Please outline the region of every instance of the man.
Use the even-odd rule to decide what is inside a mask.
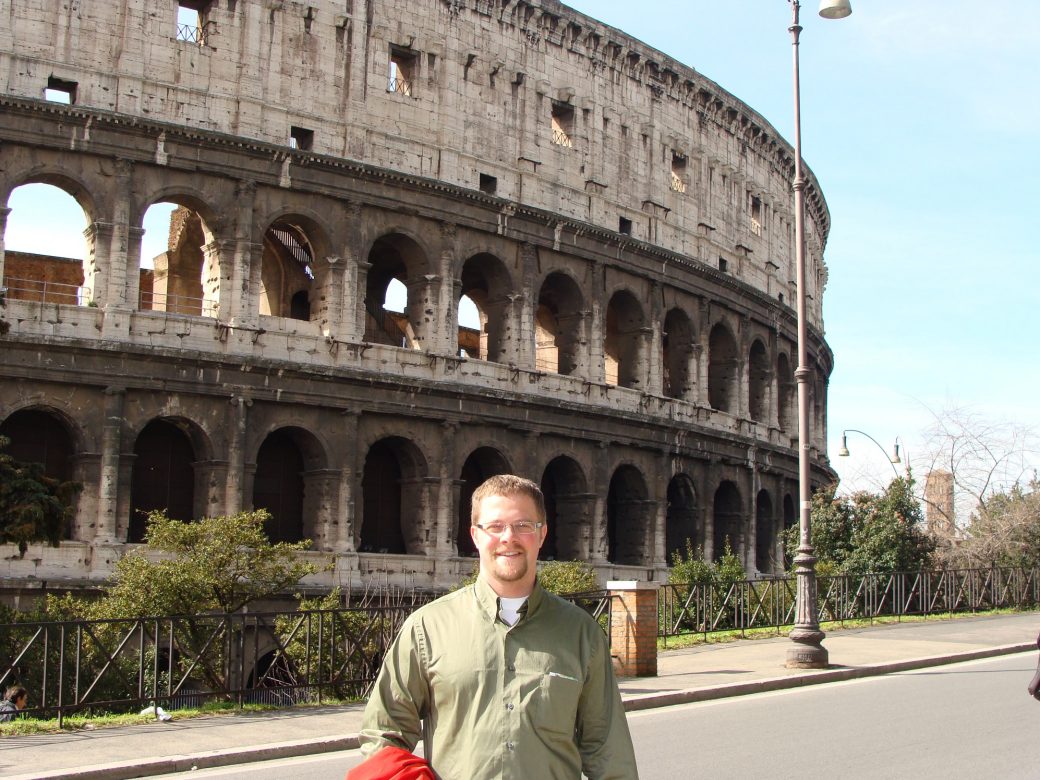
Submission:
[[[0,722],[8,722],[13,721],[15,717],[20,710],[24,709],[27,703],[27,690],[21,686],[12,686],[6,690],[5,698],[0,704]]]
[[[635,758],[604,632],[585,611],[543,590],[536,580],[537,553],[546,536],[544,499],[536,483],[515,476],[499,474],[483,483],[473,494],[470,533],[480,555],[480,570],[476,583],[441,598],[410,615],[388,653],[363,716],[362,749],[368,756],[388,745],[412,750],[421,738],[432,769],[441,780],[483,780],[489,778],[515,778],[519,780],[578,780],[583,771],[590,780],[631,780],[637,777]]]

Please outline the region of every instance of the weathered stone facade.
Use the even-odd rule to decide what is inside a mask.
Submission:
[[[465,514],[469,495],[482,478],[507,469],[542,482],[553,518],[547,555],[591,560],[607,580],[663,577],[667,555],[688,537],[716,557],[726,536],[750,570],[771,571],[779,564],[779,529],[795,520],[797,485],[793,218],[791,202],[792,149],[761,116],[692,69],[552,0],[387,0],[301,3],[234,0],[179,4],[200,11],[197,23],[177,27],[177,1],[110,4],[29,0],[3,8],[0,51],[0,203],[23,183],[48,182],[75,196],[87,215],[90,252],[72,299],[33,301],[13,293],[26,281],[0,263],[5,299],[0,419],[9,432],[48,429],[50,451],[65,450],[60,469],[83,484],[68,541],[1,564],[8,585],[100,580],[143,531],[141,510],[163,505],[192,517],[268,506],[277,538],[312,538],[316,554],[335,554],[336,569],[313,584],[444,586],[471,569]],[[827,380],[834,360],[822,336],[823,251],[830,215],[812,176],[807,198],[814,480],[831,477],[824,455]],[[139,261],[144,212],[157,201],[178,203],[168,252],[144,273]],[[458,305],[464,294],[478,305],[481,333],[458,328]],[[394,278],[408,289],[404,314],[385,313],[382,299]]]

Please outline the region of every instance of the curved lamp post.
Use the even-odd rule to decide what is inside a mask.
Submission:
[[[828,651],[821,645],[824,635],[819,626],[816,594],[815,559],[811,542],[811,493],[809,447],[809,400],[808,385],[812,372],[808,365],[805,277],[806,273],[805,240],[805,186],[801,149],[799,62],[799,36],[802,29],[799,23],[800,0],[788,0],[792,8],[793,20],[789,30],[792,36],[793,68],[795,167],[793,185],[795,204],[797,329],[798,366],[795,372],[798,408],[799,502],[800,544],[794,560],[796,580],[796,619],[789,637],[794,643],[787,652],[786,666],[797,668],[823,668],[828,666]],[[841,19],[851,14],[850,0],[821,0],[819,15],[829,19]]]
[[[868,434],[863,431],[855,429],[845,429],[842,433],[842,444],[838,454],[839,457],[849,457],[850,452],[847,446],[847,433],[852,432],[864,436],[871,441],[885,454],[886,458],[892,466],[894,474],[898,479],[899,473],[895,466],[902,463],[899,453],[899,446],[898,437],[894,444],[891,456],[878,441]]]

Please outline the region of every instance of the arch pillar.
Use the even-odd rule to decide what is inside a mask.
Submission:
[[[667,453],[661,452],[655,458],[656,467],[653,481],[654,485],[655,505],[654,510],[652,544],[650,550],[650,562],[653,567],[659,569],[667,568],[666,539],[666,531],[668,502],[667,498],[668,476],[671,472],[668,460]]]
[[[441,248],[438,259],[437,275],[426,277],[428,281],[424,304],[424,315],[429,319],[424,324],[424,346],[427,350],[444,354],[458,354],[457,333],[458,311],[458,300],[454,294],[454,271],[458,254],[457,245],[457,225],[450,222],[442,222],[440,226]]]
[[[202,316],[215,317],[226,322],[230,318],[231,286],[234,264],[235,242],[224,239],[213,239],[202,248],[204,259],[204,266],[202,270],[202,289],[203,299],[201,307]]]
[[[648,315],[650,326],[644,329],[644,352],[648,357],[648,367],[646,384],[642,389],[646,392],[664,396],[663,377],[663,347],[662,340],[663,320],[661,286],[659,282],[653,281],[650,286],[650,305]]]
[[[734,413],[739,418],[746,420],[750,418],[750,397],[751,373],[749,368],[750,350],[750,320],[747,316],[743,316],[740,321],[740,326],[738,339],[737,354],[734,376],[737,396]]]
[[[438,556],[449,556],[458,554],[456,542],[456,522],[460,522],[458,504],[461,484],[455,479],[454,468],[456,449],[456,438],[460,425],[456,422],[441,422],[441,447],[438,465],[437,492],[437,509],[435,519],[433,552]]]
[[[361,413],[355,410],[344,410],[341,429],[343,441],[345,442],[339,475],[339,484],[337,494],[337,504],[332,523],[334,531],[329,538],[332,551],[339,553],[355,552],[355,536],[354,529],[357,522],[357,502],[359,474],[358,462],[357,439]]]
[[[700,343],[692,342],[687,357],[687,383],[682,389],[680,399],[695,404],[700,402],[699,396],[701,387],[704,383],[700,374],[701,366],[702,347]]]
[[[609,442],[602,441],[596,443],[592,479],[593,494],[595,498],[593,503],[589,537],[589,558],[590,562],[603,564],[607,562],[608,543],[607,534],[607,498],[609,487],[608,461],[609,455]]]
[[[226,313],[232,326],[245,327],[256,327],[259,321],[259,294],[261,282],[263,243],[253,241],[253,222],[257,184],[251,180],[239,180],[235,188],[235,200],[236,208],[234,216],[235,234],[233,255],[228,265],[221,265],[221,282],[229,292]],[[222,300],[221,319],[226,315]]]
[[[591,275],[591,289],[598,292],[590,296],[591,314],[587,321],[586,337],[588,342],[588,361],[584,375],[591,381],[603,384],[606,379],[606,371],[605,358],[606,320],[605,303],[602,299],[602,292],[605,288],[605,271],[601,266],[597,266],[592,269]]]
[[[537,368],[537,329],[536,324],[538,304],[538,291],[535,287],[538,270],[538,251],[536,246],[528,242],[522,242],[519,249],[521,270],[520,289],[529,293],[515,296],[516,301],[514,306],[511,325],[513,329],[511,354],[516,365],[532,370]]]
[[[710,407],[709,381],[710,373],[709,369],[710,361],[710,309],[708,304],[702,300],[699,310],[699,317],[698,338],[693,352],[697,361],[696,375],[698,379],[694,401],[697,405],[708,408]]]
[[[341,329],[341,323],[343,315],[343,298],[345,289],[344,278],[346,274],[346,265],[342,258],[333,254],[324,258],[327,267],[323,279],[323,287],[320,292],[320,304],[317,314],[323,334],[327,339],[336,339]]]
[[[367,271],[372,265],[362,258],[362,236],[361,205],[351,201],[345,208],[346,238],[342,248],[343,268],[337,281],[340,286],[338,293],[340,310],[336,316],[338,331],[332,334],[349,342],[359,342],[364,338],[365,320],[364,302],[367,279]]]
[[[113,544],[119,542],[116,536],[120,474],[120,456],[124,406],[126,389],[121,387],[107,387],[104,392],[104,419],[102,433],[102,445],[97,517],[94,538],[96,542]]]
[[[444,347],[441,341],[444,328],[440,324],[437,318],[439,293],[441,277],[430,274],[407,279],[406,286],[408,293],[407,316],[413,332],[405,334],[409,337],[409,348],[436,351],[438,346]]]
[[[359,260],[354,264],[353,283],[352,288],[344,298],[353,298],[353,302],[348,309],[348,318],[352,320],[353,326],[353,340],[359,342],[364,341],[368,312],[366,306],[367,277],[372,265],[369,261]],[[345,332],[345,338],[351,339]]]
[[[238,394],[229,399],[230,409],[228,416],[229,435],[228,440],[228,461],[224,502],[226,515],[233,515],[241,512],[246,505],[243,499],[246,492],[245,458],[244,447],[247,429],[248,411],[253,402],[247,397]]]
[[[126,256],[126,277],[125,282],[126,292],[125,297],[127,304],[130,308],[135,309],[139,307],[140,293],[140,260],[142,240],[145,232],[143,228],[127,226],[126,231],[127,235],[126,240],[127,245]]]
[[[5,243],[4,238],[6,233],[7,219],[11,212],[10,208],[4,206],[0,208],[0,287],[4,287],[5,259]]]
[[[303,472],[304,494],[304,519],[303,536],[308,539],[308,533],[313,540],[315,549],[323,551],[333,551],[337,540],[336,509],[338,505],[337,489],[340,482],[340,473],[337,469],[323,468]]]
[[[769,335],[769,342],[767,348],[767,359],[769,367],[768,383],[769,403],[767,422],[770,428],[779,429],[780,425],[779,380],[777,367],[778,355],[778,332],[773,328]]]

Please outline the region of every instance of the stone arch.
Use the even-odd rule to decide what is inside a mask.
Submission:
[[[0,285],[6,288],[6,299],[70,305],[86,305],[95,299],[94,290],[99,280],[96,276],[94,226],[99,207],[84,182],[68,172],[55,171],[48,167],[12,177],[16,183],[4,193],[3,204],[12,209],[4,221],[3,245],[6,249],[4,262],[0,264],[3,276]],[[78,207],[83,218],[77,232],[83,236],[82,257],[77,253],[72,257],[57,257],[40,250],[35,238],[25,247],[15,250],[10,231],[25,216],[30,219],[34,209],[10,202],[23,197],[45,199],[51,204],[48,212],[51,220],[57,219],[54,197],[67,199],[69,211]],[[33,184],[59,190],[61,194],[43,195]],[[30,190],[15,196],[18,189],[29,186]],[[31,230],[33,237],[39,234],[40,230]]]
[[[37,463],[41,465],[45,476],[63,483],[77,480],[75,435],[69,420],[57,410],[42,406],[34,406],[17,410],[8,415],[0,424],[0,435],[9,438],[9,444],[0,451],[23,463]],[[72,519],[74,512],[70,510],[68,520],[62,532],[62,539],[74,538]],[[76,505],[76,497],[71,495],[70,508],[74,510]]]
[[[330,255],[328,231],[313,217],[295,211],[274,217],[263,234],[260,277],[259,314],[305,321],[320,321],[323,313],[318,304],[321,297],[320,292],[331,282],[327,267],[323,260]]]
[[[425,329],[424,275],[428,265],[428,254],[416,240],[401,232],[391,232],[381,236],[374,241],[367,256],[370,266],[367,273],[365,300],[365,341],[409,348],[421,348]],[[387,289],[394,278],[408,290],[403,314],[384,309]]]
[[[680,399],[688,399],[693,382],[691,374],[692,357],[694,353],[694,328],[691,320],[685,311],[677,307],[668,311],[664,321],[662,337],[662,391],[665,396]]]
[[[646,565],[651,556],[649,541],[653,520],[652,502],[648,498],[648,489],[643,475],[635,466],[625,464],[617,467],[610,481],[607,500],[607,516],[608,562],[624,565]]]
[[[155,418],[148,422],[135,437],[133,465],[131,475],[131,496],[127,541],[134,543],[144,542],[150,511],[164,511],[172,518],[188,522],[196,518],[195,464],[201,459],[190,434],[191,423],[180,418]]]
[[[582,364],[581,348],[583,339],[584,297],[578,284],[569,274],[559,271],[553,271],[546,276],[539,289],[537,306],[535,315],[536,370],[568,375],[578,374]]]
[[[743,559],[745,528],[743,501],[738,487],[734,482],[726,480],[721,482],[715,493],[713,503],[713,560],[719,560],[723,556],[727,539],[734,554]]]
[[[643,309],[634,295],[627,290],[619,290],[611,297],[607,307],[604,346],[605,374],[607,384],[615,384],[622,387],[640,389],[644,387],[647,373],[645,342],[645,318]]]
[[[504,455],[494,447],[482,446],[472,451],[462,465],[460,475],[460,491],[458,503],[458,514],[456,530],[456,547],[458,556],[476,557],[477,551],[470,534],[472,499],[473,492],[486,480],[493,475],[511,473],[510,465]]]
[[[30,170],[20,171],[9,171],[5,179],[11,184],[3,193],[3,204],[7,206],[11,195],[16,189],[29,184],[45,184],[58,188],[75,200],[83,211],[89,223],[98,217],[99,201],[94,197],[91,186],[83,179],[71,170],[49,164],[35,166]]]
[[[738,354],[736,341],[730,329],[720,321],[714,325],[709,336],[709,364],[708,369],[709,401],[711,408],[731,414],[737,414],[738,362]]]
[[[580,464],[571,457],[560,455],[551,460],[544,469],[540,483],[545,500],[548,533],[539,554],[542,560],[581,560],[587,557],[589,541],[592,501],[587,492],[587,480]]]
[[[772,500],[767,490],[761,489],[756,496],[756,547],[755,568],[762,573],[773,573],[778,567],[775,550],[776,546],[776,526]]]
[[[257,450],[253,483],[252,502],[254,509],[265,509],[272,515],[264,527],[271,541],[295,542],[316,536],[317,517],[321,491],[316,475],[328,465],[325,450],[315,435],[303,428],[295,426],[283,426],[268,433]]]
[[[791,435],[797,429],[796,400],[796,389],[790,359],[786,353],[781,352],[777,359],[778,411],[778,423],[781,430]]]
[[[670,480],[667,489],[666,538],[666,561],[671,561],[674,553],[685,553],[686,541],[689,540],[695,549],[703,544],[703,533],[699,526],[696,490],[692,479],[686,473],[678,473]]]
[[[356,540],[358,551],[388,554],[423,554],[423,481],[426,476],[425,460],[413,442],[400,436],[389,436],[374,442],[367,450],[362,476],[362,516],[359,536]]]
[[[213,242],[212,232],[200,212],[174,199],[162,202],[176,203],[177,207],[170,216],[167,250],[152,258],[140,257],[137,307],[142,310],[151,310],[190,315],[216,317],[219,313],[221,286],[220,260],[217,243]]]
[[[760,339],[755,339],[750,347],[748,359],[748,408],[750,418],[757,422],[767,422],[769,414],[769,402],[771,374],[766,346]]]
[[[505,362],[510,302],[508,298],[514,287],[509,272],[499,258],[489,253],[479,253],[466,260],[461,271],[460,296],[467,296],[476,306],[480,320],[479,342],[477,354],[468,353],[470,357],[493,362]]]

